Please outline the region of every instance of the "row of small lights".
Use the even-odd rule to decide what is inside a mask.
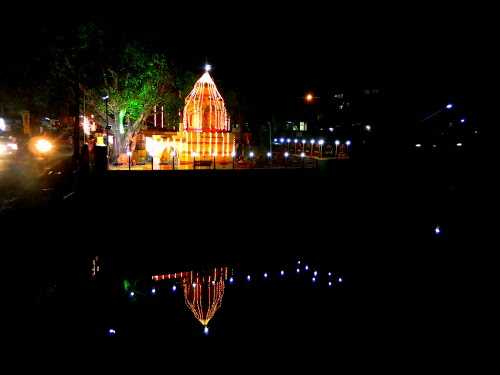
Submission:
[[[318,141],[318,144],[322,146],[322,145],[326,142],[322,139]],[[285,139],[280,137],[279,142],[281,144],[285,143]],[[337,146],[341,144],[340,140],[335,140],[334,143]],[[348,146],[352,145],[351,144],[351,141],[349,140],[348,140],[344,143]],[[312,139],[311,138],[310,142],[313,146],[316,142],[316,140]],[[299,139],[294,139],[293,142],[295,144],[299,143]],[[303,138],[300,142],[300,143],[305,144],[307,141]],[[287,138],[286,141],[287,144],[291,143],[291,139]],[[274,143],[278,143],[278,138],[274,138]]]

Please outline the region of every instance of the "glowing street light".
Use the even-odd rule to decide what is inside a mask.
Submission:
[[[254,152],[250,152],[249,155],[250,158],[252,159],[254,156]]]
[[[467,121],[466,120],[465,118],[461,118],[460,121],[461,124],[463,124]]]
[[[251,280],[251,276],[249,275],[247,275],[247,278],[246,278],[249,283]]]
[[[454,105],[451,103],[450,103],[446,105],[446,109],[450,110],[451,109],[452,109]]]
[[[271,152],[267,152],[267,157],[270,158],[271,158],[272,154]]]
[[[346,141],[346,145],[348,148],[351,144],[351,141],[349,140]]]
[[[6,124],[4,119],[0,117],[0,131],[6,131]]]
[[[285,275],[285,271],[283,270],[281,270],[280,273],[281,276],[284,276]]]
[[[300,273],[300,268],[297,268],[296,271],[296,273]]]
[[[422,144],[418,143],[416,144],[415,145],[416,148],[421,148],[422,146]]]
[[[371,130],[371,125],[366,125],[365,128],[366,131],[370,132]]]
[[[285,139],[284,141],[284,138],[280,138],[280,142],[281,144],[284,143]]]
[[[336,146],[340,145],[340,141],[339,140],[335,140],[335,142],[334,142]]]
[[[135,295],[135,292],[133,291],[132,290],[129,294],[129,295],[132,299]]]
[[[112,336],[116,335],[116,330],[112,328],[111,328],[109,329],[108,330],[108,335]]]
[[[176,285],[173,285],[171,289],[172,289],[172,292],[175,292],[177,289]]]
[[[458,147],[462,147],[463,145],[463,143],[459,142],[455,145]]]
[[[234,282],[234,278],[232,277],[230,277],[229,282],[231,284],[235,283]]]
[[[156,293],[156,289],[154,288],[151,289],[151,294],[155,295]]]
[[[311,103],[313,101],[314,97],[311,93],[308,93],[305,98],[306,100],[306,102]]]
[[[441,230],[439,226],[436,226],[434,229],[434,233],[437,235],[439,235],[441,232]]]
[[[268,274],[266,271],[264,274],[264,278],[268,279],[266,278],[268,278]]]
[[[318,141],[320,148],[320,158],[322,158],[322,149],[324,142],[324,141],[322,138],[320,141],[319,139],[319,143]]]
[[[46,154],[48,153],[53,149],[53,145],[49,140],[45,139],[38,139],[35,143],[34,148],[35,146],[36,151],[37,151],[42,154]]]

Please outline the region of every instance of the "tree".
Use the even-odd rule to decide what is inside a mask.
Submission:
[[[165,57],[158,54],[151,54],[133,46],[127,46],[120,55],[119,64],[115,66],[109,66],[103,67],[103,74],[102,85],[88,91],[91,100],[102,117],[106,117],[104,103],[101,99],[104,94],[109,96],[108,103],[109,117],[114,136],[114,157],[118,158],[120,154],[127,152],[129,148],[129,143],[147,119],[151,114],[155,106],[164,106],[170,113],[178,104],[178,90]]]

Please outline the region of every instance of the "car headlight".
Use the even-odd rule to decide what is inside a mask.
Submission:
[[[53,144],[49,141],[45,139],[40,139],[36,141],[35,145],[35,149],[39,152],[44,154],[49,152],[52,150],[53,146]]]

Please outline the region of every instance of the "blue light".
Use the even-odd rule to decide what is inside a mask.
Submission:
[[[318,272],[316,271],[314,271],[313,275],[314,273],[314,276],[317,276]]]
[[[330,280],[328,283],[329,288],[330,287],[332,286],[332,282]]]
[[[265,273],[264,274],[264,278],[268,278],[268,276],[267,272]]]
[[[154,296],[156,294],[156,290],[157,289],[153,288],[152,287],[151,292]]]
[[[465,117],[464,119],[463,117],[461,120],[460,118],[460,123],[464,124],[466,121]]]
[[[285,272],[284,270],[281,270],[280,273],[281,276],[284,276]]]
[[[306,272],[308,269],[309,271],[309,268],[307,264],[305,267]]]
[[[316,278],[314,276],[312,279],[313,284],[314,283],[316,282]]]
[[[284,138],[280,138],[280,143],[283,143],[284,142]]]
[[[338,279],[339,284],[340,282],[341,284],[343,280],[340,276]]]
[[[249,275],[247,275],[247,281],[251,281],[251,276]]]
[[[114,336],[116,334],[116,330],[112,328],[111,327],[108,331],[108,333],[110,336]]]
[[[438,235],[441,233],[441,230],[439,226],[436,226],[434,230],[434,232],[437,236]]]
[[[172,287],[172,291],[175,292],[177,288],[176,285],[173,285]]]
[[[446,105],[446,109],[452,109],[453,107],[453,105],[454,104],[450,103]]]
[[[233,284],[234,280],[233,276],[232,278],[231,276],[229,280],[230,284]]]
[[[328,272],[328,276],[331,277],[332,275],[332,273],[330,272]]]
[[[298,259],[297,264],[300,265],[301,263],[300,259],[299,261]]]
[[[276,143],[278,141],[277,138],[274,138],[274,142]]]
[[[208,327],[205,326],[204,329],[204,334],[207,335],[209,334],[209,330]]]

